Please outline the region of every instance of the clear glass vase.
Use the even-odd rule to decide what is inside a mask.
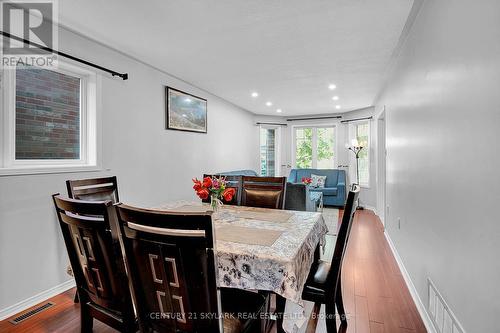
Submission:
[[[218,195],[212,194],[211,197],[211,208],[214,213],[218,212],[219,211],[220,201],[217,196]]]

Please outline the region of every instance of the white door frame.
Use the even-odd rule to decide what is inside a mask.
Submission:
[[[377,129],[377,163],[376,167],[377,173],[377,209],[379,217],[385,229],[385,224],[387,213],[387,166],[386,168],[387,160],[387,155],[386,140],[387,136],[386,131],[387,129],[385,105],[376,118]]]
[[[275,140],[274,144],[275,148],[274,155],[275,153],[275,177],[281,176],[282,171],[281,168],[281,126],[279,125],[259,125],[259,175],[260,173],[260,161],[261,163],[260,157],[261,159],[260,150],[260,130],[263,129],[274,129],[275,131],[275,136],[274,140]]]

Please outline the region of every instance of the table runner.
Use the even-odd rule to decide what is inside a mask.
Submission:
[[[238,226],[226,225],[228,226],[222,226],[215,229],[216,241],[221,241],[234,242],[238,243],[247,244],[267,246],[272,246],[276,240],[280,237],[282,233],[281,231],[257,228],[253,228]]]
[[[283,223],[288,221],[293,215],[289,212],[278,210],[271,212],[267,211],[251,210],[245,210],[243,211],[238,211],[237,213],[238,217],[243,218],[261,220],[265,221]]]

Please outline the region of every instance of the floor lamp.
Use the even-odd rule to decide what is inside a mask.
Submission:
[[[346,148],[351,151],[355,154],[356,162],[356,182],[355,184],[359,186],[359,155],[363,147],[358,141],[357,139],[353,139],[351,142],[351,146],[347,145],[346,143]],[[357,203],[357,209],[364,209],[359,203],[359,198],[358,196]]]

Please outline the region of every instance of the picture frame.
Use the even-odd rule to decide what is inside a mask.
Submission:
[[[202,133],[207,133],[207,99],[167,86],[166,85],[165,90],[166,111],[165,109],[165,125],[166,129]]]

